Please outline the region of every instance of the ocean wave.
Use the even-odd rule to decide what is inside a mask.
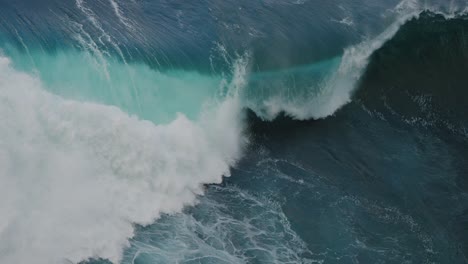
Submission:
[[[460,135],[466,135],[467,117],[466,103],[468,80],[466,76],[468,69],[468,39],[466,33],[468,29],[467,15],[452,16],[450,17],[426,11],[417,18],[411,20],[402,27],[395,36],[371,56],[370,63],[360,81],[355,98],[370,111],[381,114],[383,118],[401,120],[411,124],[417,124],[428,127],[447,128]]]
[[[232,93],[226,99],[203,113],[198,121],[191,121],[181,114],[167,125],[158,125],[127,114],[118,108],[95,103],[69,100],[47,92],[39,79],[13,69],[8,58],[3,57],[0,61],[0,109],[2,124],[0,135],[0,207],[3,213],[0,222],[0,261],[20,263],[60,263],[66,260],[76,263],[91,257],[106,258],[116,263],[120,261],[123,248],[128,244],[127,239],[133,236],[134,224],[146,225],[155,221],[161,214],[178,212],[185,206],[195,204],[197,195],[203,194],[203,184],[220,183],[223,175],[228,177],[230,168],[240,156],[245,139],[242,135],[242,127],[236,90],[243,82],[238,79],[231,82]],[[236,78],[243,78],[242,71],[238,71]]]
[[[156,17],[165,22],[152,37],[144,34],[147,24],[137,30],[141,12],[130,12],[119,2],[98,3],[97,11],[86,1],[79,0],[62,14],[54,17],[56,30],[34,28],[39,17],[21,14],[21,19],[2,24],[1,44],[4,54],[0,59],[0,205],[4,213],[0,221],[0,261],[19,263],[75,263],[92,258],[104,258],[116,263],[120,262],[137,225],[150,225],[163,214],[180,213],[185,206],[196,204],[198,195],[204,194],[204,184],[220,183],[241,156],[248,141],[243,110],[247,108],[264,120],[273,120],[281,114],[300,120],[328,118],[353,99],[371,102],[389,90],[369,90],[367,82],[387,64],[378,60],[394,48],[404,32],[432,20],[423,9],[446,14],[441,23],[458,20],[465,9],[454,3],[446,7],[432,6],[415,1],[404,1],[386,11],[382,24],[372,28],[369,38],[344,38],[331,51],[317,44],[318,51],[303,56],[297,51],[270,58],[271,52],[261,53],[256,41],[272,34],[272,27],[241,27],[238,20],[210,24],[204,33],[174,18]],[[364,32],[357,18],[351,23],[336,23],[337,19],[326,22],[338,27],[333,32]],[[306,245],[288,228],[287,233],[295,238],[286,242],[306,252]],[[409,97],[422,108],[429,102],[423,92]],[[215,22],[224,9],[212,3],[211,17]],[[304,261],[293,249],[282,258],[298,262]],[[99,16],[110,12],[117,20],[116,25],[102,20]],[[210,66],[198,68],[191,63],[200,57]],[[383,73],[386,81],[402,74],[397,71]],[[278,11],[264,2],[268,17]],[[329,28],[327,24],[315,32],[317,39]],[[235,34],[252,36],[246,41],[239,41]],[[191,9],[178,8],[179,19]],[[309,2],[289,3],[297,9]],[[269,254],[265,259],[278,261],[283,259]],[[218,26],[225,35],[214,38]],[[182,28],[186,34],[178,35],[174,27]],[[398,99],[389,101],[393,110],[398,103]],[[192,41],[192,36],[202,36],[202,41]],[[34,33],[23,34],[25,26]],[[232,262],[245,260],[236,255]],[[282,61],[288,56],[296,58],[291,61]],[[48,18],[41,28],[53,22]],[[266,242],[263,248],[275,248]],[[180,60],[187,64],[178,68]],[[280,213],[274,216],[283,221]],[[466,115],[462,108],[458,114]],[[184,40],[177,46],[177,39]],[[386,10],[384,4],[378,10]]]
[[[277,74],[275,78],[269,78],[261,85],[253,85],[250,89],[247,98],[249,108],[253,110],[263,119],[272,120],[282,113],[295,119],[301,120],[326,118],[351,101],[362,77],[372,59],[372,55],[395,36],[398,32],[403,31],[410,20],[418,20],[420,15],[429,12],[436,13],[448,20],[463,17],[466,10],[462,8],[455,8],[450,12],[443,11],[438,7],[432,7],[425,5],[419,5],[417,1],[403,1],[393,10],[398,14],[395,21],[384,31],[378,35],[357,45],[346,48],[341,57],[302,68],[295,72],[284,72]]]

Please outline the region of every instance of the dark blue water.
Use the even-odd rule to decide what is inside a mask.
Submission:
[[[0,262],[61,263],[382,263],[468,263],[468,21],[465,1],[327,1],[204,1],[188,2],[135,0],[121,1],[1,1],[0,6],[0,45],[3,56],[11,61],[0,76],[0,120],[6,121],[0,143],[7,151],[0,153],[0,185],[5,185],[0,210],[7,218],[0,222]],[[31,88],[33,81],[16,72],[38,79],[46,95]],[[241,146],[241,155],[234,155],[232,144]],[[230,166],[230,175],[218,168]],[[188,117],[180,124],[179,115]]]

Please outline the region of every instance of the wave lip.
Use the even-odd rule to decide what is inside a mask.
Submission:
[[[221,89],[224,81],[229,83],[225,97],[204,106],[200,115],[191,120],[182,112],[167,124],[161,125],[127,114],[118,107],[82,100],[68,100],[46,91],[51,88],[44,80],[14,69],[7,58],[0,58],[0,169],[0,208],[5,209],[5,215],[0,221],[0,261],[10,263],[55,263],[67,261],[76,262],[95,257],[118,262],[122,259],[122,251],[134,231],[134,224],[146,225],[152,223],[163,213],[180,212],[184,206],[196,204],[196,195],[203,194],[203,184],[220,183],[223,175],[228,176],[230,167],[240,158],[247,140],[243,133],[242,107],[250,107],[265,119],[274,119],[281,111],[297,119],[324,118],[334,113],[350,100],[356,86],[368,64],[370,56],[395,34],[407,20],[420,14],[420,7],[417,1],[407,1],[397,7],[398,17],[381,35],[346,49],[340,60],[333,60],[322,69],[313,67],[318,72],[318,83],[290,97],[284,97],[288,93],[273,93],[266,97],[250,98],[248,92],[248,64],[244,58],[234,65],[232,81],[221,80]],[[90,55],[96,57],[106,81],[112,80],[112,66],[118,67],[118,73],[132,69],[121,55],[122,63],[109,63],[107,56],[91,38],[85,40],[84,33],[77,40],[82,47],[88,45]],[[118,6],[114,6],[116,15],[128,24]],[[137,91],[132,92],[138,103],[142,100]],[[103,30],[97,21],[94,26]],[[210,79],[209,84],[218,82]]]
[[[310,66],[307,74],[312,76],[297,89],[295,81],[289,82],[279,88],[273,84],[269,84],[276,93],[269,93],[265,96],[263,90],[251,91],[253,98],[247,98],[249,108],[256,112],[262,119],[269,120],[275,119],[279,114],[283,113],[297,120],[320,119],[328,117],[345,105],[350,102],[369,63],[372,55],[388,41],[392,39],[399,30],[410,20],[418,17],[426,11],[440,14],[449,19],[458,17],[468,11],[468,3],[461,1],[453,1],[449,4],[435,4],[430,1],[404,0],[392,9],[388,11],[391,22],[383,32],[356,45],[345,48],[343,54],[339,59],[339,63],[334,62],[338,59],[332,59],[327,62],[321,62]],[[295,80],[297,73],[285,74],[285,79],[289,78]],[[322,68],[319,79],[316,76],[316,67]],[[291,89],[293,92],[291,97]]]

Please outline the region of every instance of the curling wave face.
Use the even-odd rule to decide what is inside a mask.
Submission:
[[[453,59],[448,62],[463,77],[467,47],[465,33],[465,1],[452,1],[448,4],[428,1],[382,1],[364,5],[333,1],[320,7],[310,1],[287,1],[283,3],[213,2],[179,4],[147,1],[47,1],[44,5],[31,1],[20,2],[5,0],[1,3],[0,44],[3,54],[0,58],[0,172],[0,262],[27,263],[77,263],[91,259],[107,259],[112,262],[139,263],[198,261],[204,263],[272,263],[276,262],[309,263],[341,254],[346,255],[348,248],[329,254],[316,253],[310,245],[314,243],[293,217],[277,202],[257,197],[255,193],[268,192],[268,184],[250,170],[237,169],[235,173],[248,175],[259,186],[237,183],[205,187],[204,184],[219,184],[242,157],[249,140],[255,140],[254,147],[247,150],[247,159],[261,159],[253,165],[243,159],[246,168],[262,168],[281,181],[294,182],[305,189],[325,188],[324,197],[331,189],[319,181],[296,180],[276,167],[295,167],[294,174],[316,177],[305,165],[268,157],[269,137],[280,139],[283,132],[271,122],[274,131],[264,132],[263,122],[283,114],[298,120],[322,119],[348,111],[353,120],[369,120],[353,115],[357,105],[383,120],[398,116],[435,117],[431,114],[422,116],[400,101],[403,94],[418,104],[422,113],[427,105],[426,91],[414,90],[414,82],[404,82],[397,95],[380,83],[394,87],[393,81],[401,76],[401,60],[418,61],[405,45],[405,37],[427,36],[427,50],[438,50],[446,41],[436,41],[441,32],[430,32],[429,22],[456,39],[445,39],[449,43],[459,43],[458,49],[442,49]],[[396,226],[413,233],[422,249],[430,252],[435,247],[411,216],[351,196],[332,202],[339,210],[351,204],[390,214]],[[457,99],[447,95],[435,85],[426,87],[436,99],[432,101],[443,112],[436,117],[453,125],[461,138],[466,137],[464,106],[453,113],[442,109]],[[253,121],[252,131],[246,130],[245,108],[251,109],[260,120]],[[463,84],[457,83],[456,95],[464,98]],[[307,26],[299,27],[288,23],[302,20]],[[357,102],[340,111],[354,97]],[[208,188],[207,196],[196,200]],[[336,173],[346,173],[337,165]],[[433,253],[424,255],[429,262]],[[435,74],[440,68],[428,70]]]

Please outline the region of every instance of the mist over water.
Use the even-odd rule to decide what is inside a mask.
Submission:
[[[204,1],[184,4],[167,1],[84,1],[22,1],[0,0],[0,262],[10,263],[462,263],[467,263],[468,249],[467,215],[468,209],[468,174],[467,114],[468,26],[466,1],[392,1],[354,2],[333,0],[326,3],[311,1]]]

